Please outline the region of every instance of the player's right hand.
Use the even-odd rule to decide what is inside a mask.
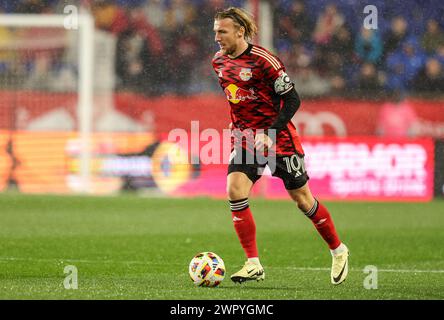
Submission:
[[[273,145],[273,141],[269,136],[264,133],[257,133],[255,137],[255,146],[256,150],[263,152],[267,150]]]

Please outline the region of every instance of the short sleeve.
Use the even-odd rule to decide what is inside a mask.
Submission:
[[[262,69],[264,79],[273,86],[274,90],[277,94],[282,95],[288,92],[293,88],[293,84],[290,79],[285,70],[285,68],[279,58],[271,54],[265,50],[257,47],[252,48],[253,53],[261,57],[261,59],[263,62],[263,71]]]

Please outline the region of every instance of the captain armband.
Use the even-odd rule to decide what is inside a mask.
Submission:
[[[274,89],[277,94],[282,95],[283,95],[288,92],[293,88],[293,84],[290,79],[288,75],[283,71],[281,71],[279,77],[275,80],[274,85]]]

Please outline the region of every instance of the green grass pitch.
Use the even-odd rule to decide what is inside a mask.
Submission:
[[[331,259],[328,249],[308,219],[303,216],[291,201],[274,201],[251,199],[250,204],[256,219],[259,251],[267,275],[264,282],[249,282],[241,285],[232,283],[228,276],[243,265],[244,256],[233,227],[227,201],[206,199],[156,199],[133,196],[104,197],[28,196],[17,194],[0,194],[0,299],[265,299],[444,299],[444,200],[427,203],[381,203],[333,202],[325,203],[331,212],[341,238],[350,247],[350,271],[346,282],[338,286],[331,286],[329,271]],[[194,286],[188,276],[188,264],[192,257],[200,251],[214,251],[224,259],[227,269],[227,277],[218,288],[202,288]],[[78,269],[78,289],[64,289],[64,266],[73,265]],[[368,275],[363,270],[368,264],[377,267],[377,289],[367,289],[363,286]]]

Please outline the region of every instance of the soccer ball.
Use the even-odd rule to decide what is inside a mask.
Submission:
[[[219,285],[224,278],[225,274],[225,266],[223,260],[216,254],[212,252],[202,252],[194,256],[189,265],[189,274],[193,282],[196,286],[209,287],[215,287]]]

